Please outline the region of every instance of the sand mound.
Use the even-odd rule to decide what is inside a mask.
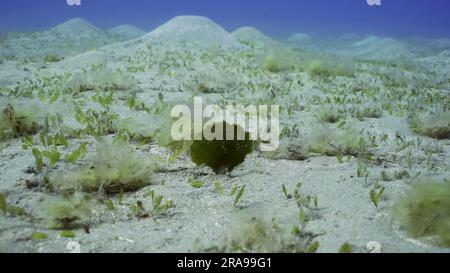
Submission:
[[[264,48],[267,47],[272,47],[277,46],[280,44],[278,42],[263,33],[257,29],[253,27],[242,27],[232,32],[232,34],[235,38],[239,40],[247,43],[251,43],[258,47]]]
[[[352,49],[353,53],[360,57],[372,59],[391,59],[405,57],[411,57],[412,53],[408,50],[408,46],[404,43],[395,39],[391,38],[380,38],[376,36],[371,36],[363,40],[354,44]]]
[[[49,30],[56,32],[60,35],[66,38],[71,39],[78,39],[86,37],[90,38],[99,35],[104,35],[103,31],[99,29],[92,24],[83,19],[79,18],[75,18],[70,20],[55,27]]]
[[[21,33],[8,35],[6,38],[0,41],[0,46],[2,49],[0,56],[13,56],[19,58],[40,58],[49,54],[64,56],[71,55],[75,55],[113,43],[126,40],[123,36],[112,34],[107,31],[100,29],[83,19],[76,18],[56,26],[48,30],[31,33]]]
[[[127,39],[132,39],[137,38],[146,34],[147,32],[139,28],[129,25],[121,25],[119,26],[118,26],[109,30],[109,32],[115,35],[126,38]]]
[[[359,47],[367,47],[376,43],[380,42],[383,39],[377,36],[370,36],[360,41],[355,43],[354,46]]]
[[[437,56],[442,57],[449,58],[450,56],[450,50],[445,50],[443,51]]]
[[[431,57],[436,56],[440,53],[446,50],[450,50],[450,39],[432,39],[418,36],[414,36],[405,40],[410,47],[410,51],[419,55],[427,57]]]
[[[309,35],[302,33],[298,33],[296,34],[295,34],[286,39],[287,42],[296,45],[308,44],[312,42],[313,42],[313,40]]]
[[[94,51],[89,51],[81,54],[74,57],[70,58],[64,60],[59,63],[62,68],[65,69],[69,69],[72,71],[77,69],[81,69],[89,67],[93,65],[98,65],[107,63],[109,61],[113,61],[112,56],[104,52],[93,50]]]
[[[141,38],[146,42],[144,43],[151,43],[165,47],[178,47],[186,45],[195,45],[201,48],[205,48],[220,47],[226,50],[237,49],[242,47],[238,40],[221,27],[206,17],[194,16],[178,16]]]
[[[437,39],[433,41],[434,46],[438,48],[447,49],[449,49],[450,51],[450,39]]]

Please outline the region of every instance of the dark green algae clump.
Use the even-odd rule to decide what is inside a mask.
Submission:
[[[190,154],[193,162],[198,165],[205,165],[209,167],[217,174],[221,174],[226,172],[230,172],[236,167],[245,161],[246,156],[254,150],[255,141],[251,140],[249,133],[244,130],[241,126],[234,124],[232,125],[225,122],[222,123],[223,127],[223,139],[221,140],[216,139],[208,140],[202,136],[201,140],[194,140],[190,147]],[[234,136],[232,140],[226,140],[226,130],[227,126],[232,126],[234,129]],[[211,132],[215,132],[220,123],[214,123],[211,128]],[[242,141],[238,139],[238,135],[245,136]]]

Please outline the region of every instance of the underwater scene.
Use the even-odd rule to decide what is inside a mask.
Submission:
[[[450,2],[445,0],[354,0],[350,1],[312,0],[236,0],[222,1],[188,0],[123,1],[115,0],[19,0],[0,2],[0,253],[124,253],[450,253]]]

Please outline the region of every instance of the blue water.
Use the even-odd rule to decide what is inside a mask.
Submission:
[[[232,30],[245,25],[254,26],[273,36],[283,36],[298,32],[325,34],[330,35],[348,33],[403,37],[402,36],[450,37],[450,0],[381,0],[381,6],[369,6],[365,0],[196,0],[81,0],[81,6],[69,6],[65,0],[1,0],[0,5],[0,31],[29,31],[46,29],[75,17],[81,17],[100,27],[108,28],[126,23],[150,30],[178,15],[187,14],[207,16],[227,29]]]

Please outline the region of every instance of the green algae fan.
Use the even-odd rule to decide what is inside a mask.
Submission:
[[[298,67],[299,59],[297,55],[293,51],[283,48],[272,48],[265,53],[265,57],[262,64],[263,69],[272,73],[277,73],[288,70],[293,68]]]
[[[250,212],[240,212],[232,216],[228,229],[218,241],[217,245],[211,246],[205,249],[201,249],[200,252],[225,253],[315,253],[319,247],[318,242],[313,242],[315,235],[302,231],[294,232],[286,225],[279,224],[275,218],[271,218]]]
[[[80,193],[77,193],[72,196],[68,196],[59,198],[56,197],[47,202],[47,206],[46,227],[54,229],[74,229],[79,228],[89,223],[93,214],[91,207],[92,205],[90,201],[84,196]]]
[[[51,179],[55,189],[61,192],[71,192],[79,190],[86,192],[93,192],[102,191],[108,194],[112,194],[122,192],[133,191],[151,184],[150,176],[152,172],[156,167],[156,162],[155,158],[138,155],[133,149],[123,142],[114,142],[102,145],[90,160],[90,164],[80,167],[74,171],[57,175]]]
[[[193,141],[190,147],[190,154],[193,162],[198,165],[205,165],[211,168],[216,174],[225,173],[226,171],[230,172],[237,166],[244,162],[246,156],[252,152],[254,147],[254,142],[250,138],[250,134],[244,130],[241,126],[235,124],[231,125],[225,122],[221,124],[220,123],[211,124],[211,131],[215,131],[219,124],[222,125],[223,131],[223,140],[214,139],[212,140],[207,140],[202,137],[202,139]],[[234,128],[234,135],[233,140],[226,140],[226,127],[230,128]],[[242,140],[238,140],[238,135],[243,135],[246,137]]]
[[[427,136],[432,138],[439,139],[450,139],[450,111],[438,111],[433,113],[429,113],[426,115],[413,117],[410,121],[410,124],[413,131],[419,134]]]
[[[1,110],[0,116],[0,140],[9,138],[13,138],[22,136],[27,135],[32,135],[38,132],[39,126],[32,112],[27,112],[23,110],[16,108],[9,104]]]
[[[446,247],[450,247],[450,180],[443,183],[432,180],[424,180],[419,183],[415,184],[407,196],[399,200],[394,210],[395,215],[401,225],[409,234],[415,238],[430,236],[435,236],[438,240],[438,244]]]

